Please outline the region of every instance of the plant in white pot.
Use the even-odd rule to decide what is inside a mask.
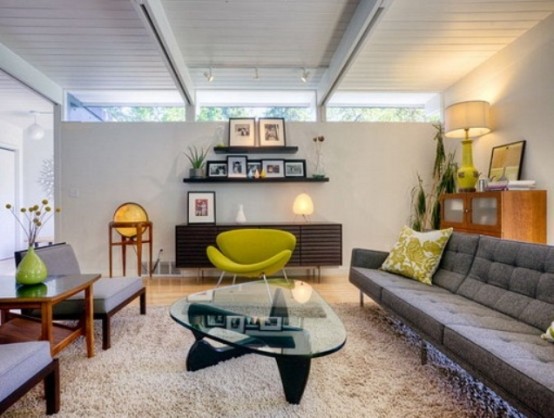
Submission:
[[[204,149],[204,147],[197,148],[196,146],[189,146],[185,152],[184,151],[185,155],[190,162],[192,166],[189,171],[190,178],[201,178],[205,177],[204,167],[206,163],[206,159],[209,151],[209,149]]]

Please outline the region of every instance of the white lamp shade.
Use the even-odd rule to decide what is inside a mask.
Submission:
[[[45,134],[44,130],[40,125],[35,122],[27,128],[27,131],[28,137],[34,140],[39,140],[43,138]]]
[[[303,304],[309,301],[311,297],[312,293],[312,287],[308,284],[304,282],[300,281],[296,281],[294,286],[291,291],[294,300],[299,303]]]
[[[313,214],[314,208],[313,202],[310,196],[306,193],[302,193],[297,196],[294,201],[293,206],[293,213],[297,215],[302,215],[304,216]]]
[[[468,137],[475,137],[483,135],[491,131],[489,118],[490,106],[488,102],[484,101],[467,101],[454,104],[446,108],[445,113],[445,136],[451,138],[465,138],[467,133]]]

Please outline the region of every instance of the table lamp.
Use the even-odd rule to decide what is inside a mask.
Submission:
[[[471,138],[483,135],[491,131],[489,121],[489,114],[490,106],[488,102],[484,101],[467,101],[454,104],[446,108],[445,113],[445,136],[451,138],[463,138],[462,145],[462,163],[457,173],[457,178],[458,190],[461,192],[474,192],[479,175],[477,169],[473,166],[472,147],[472,143]]]
[[[300,193],[295,199],[293,205],[293,213],[296,215],[302,215],[307,223],[309,220],[309,215],[312,215],[314,211],[314,207],[313,202],[310,196],[305,193]]]

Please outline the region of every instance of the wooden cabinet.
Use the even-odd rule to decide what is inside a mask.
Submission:
[[[303,224],[291,223],[266,223],[262,224],[242,224],[192,225],[182,224],[176,226],[176,268],[206,268],[213,267],[206,255],[206,246],[215,244],[216,236],[221,232],[233,229],[244,228],[271,228],[285,230],[295,235],[297,239],[296,248],[288,265],[292,267],[307,267],[338,266],[342,265],[342,225],[337,223],[307,223]]]
[[[446,194],[441,197],[441,228],[453,227],[455,231],[494,236],[500,238],[539,243],[546,243],[546,190],[512,191],[494,191],[474,193],[466,193]]]

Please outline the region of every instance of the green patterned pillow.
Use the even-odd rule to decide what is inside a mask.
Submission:
[[[421,282],[430,285],[432,277],[438,267],[444,249],[452,232],[452,228],[427,232],[417,232],[406,226],[404,226],[397,242],[381,267],[383,270],[401,275]]]
[[[552,324],[548,328],[545,333],[541,335],[542,338],[550,342],[554,342],[554,322],[550,323]]]

